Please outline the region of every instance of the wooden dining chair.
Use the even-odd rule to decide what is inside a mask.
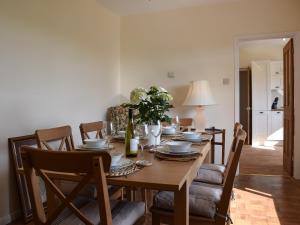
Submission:
[[[52,151],[74,151],[75,149],[72,133],[71,126],[63,126],[61,127],[57,127],[53,128],[43,129],[36,130],[35,134],[36,134],[38,148],[45,150]],[[55,180],[56,185],[59,185],[64,194],[70,194],[71,190],[76,186],[77,182],[62,180],[64,181],[59,181]],[[92,199],[96,198],[96,191],[94,185],[87,185],[81,193],[81,195]],[[49,202],[56,201],[55,199],[51,199],[51,196],[47,196],[47,199]]]
[[[56,150],[60,151],[64,150],[71,151],[75,149],[72,135],[72,131],[70,126],[61,126],[63,127],[58,127],[46,129],[42,129],[36,130],[35,135],[36,133],[38,147],[42,149],[49,150]],[[59,142],[59,145],[54,146],[50,144],[55,142]]]
[[[144,202],[115,201],[110,201],[106,181],[106,174],[110,169],[111,157],[106,151],[96,152],[85,152],[49,151],[45,151],[41,149],[34,149],[30,147],[22,147],[22,157],[26,179],[28,184],[29,193],[33,207],[33,213],[34,223],[37,225],[54,224],[53,223],[61,225],[84,224],[121,225],[141,224],[143,222],[144,208]],[[55,183],[54,184],[49,176],[49,171],[53,174],[57,173],[61,174],[63,173],[80,174],[81,179],[69,195],[66,196]],[[60,201],[60,204],[52,210],[46,216],[37,187],[38,185],[36,175],[38,175],[44,180],[45,184]],[[80,200],[80,205],[78,199],[82,198],[79,194],[82,189],[91,182],[96,183],[98,197],[97,200],[84,199],[86,201]]]
[[[81,123],[79,127],[82,140],[83,144],[85,144],[85,139],[94,138],[102,138],[102,135],[101,130],[103,127],[103,121],[98,121],[94,122],[86,123]],[[109,186],[108,185],[110,198],[115,199],[123,198],[123,188],[118,186],[116,186],[112,185],[114,186]],[[92,132],[95,136],[92,137],[91,134]]]
[[[180,130],[183,131],[188,131],[190,128],[191,130],[191,128],[193,124],[193,119],[191,118],[180,118],[179,120],[180,126]]]
[[[227,163],[226,165],[221,164],[217,164],[207,163],[202,165],[198,171],[197,176],[194,180],[198,182],[202,182],[206,183],[222,185],[224,181],[224,174],[228,168],[228,163],[233,156],[235,148],[236,142],[235,144],[235,139],[242,128],[243,126],[239,123],[235,123],[234,128],[233,137],[233,141],[232,143],[230,152],[228,156]]]
[[[235,144],[233,148],[234,155],[229,159],[227,172],[225,174],[225,178],[224,186],[214,185],[194,182],[190,187],[189,192],[189,212],[190,214],[189,219],[191,225],[225,225],[231,220],[228,213],[232,190],[236,172],[242,149],[247,135],[245,131],[240,130],[234,140]],[[174,192],[161,191],[154,198],[154,203],[151,209],[152,215],[152,225],[160,225],[160,223],[169,224],[173,224],[174,212],[173,213],[174,205]]]
[[[103,121],[96,121],[98,122],[82,123],[81,123],[79,127],[82,140],[83,144],[85,144],[85,139],[94,138],[102,138],[102,134],[101,131],[103,127]],[[94,133],[94,136],[92,137],[91,138],[91,133]]]

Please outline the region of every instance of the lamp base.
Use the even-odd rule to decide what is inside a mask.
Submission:
[[[196,107],[196,114],[195,118],[194,122],[195,120],[195,125],[196,131],[205,131],[206,126],[206,124],[207,126],[206,121],[204,113],[204,107],[200,106]]]

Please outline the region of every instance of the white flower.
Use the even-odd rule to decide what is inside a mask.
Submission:
[[[167,92],[167,90],[166,89],[162,87],[158,87],[157,89],[161,92]]]
[[[132,104],[138,105],[139,103],[147,98],[146,89],[142,88],[137,88],[133,90],[132,89],[130,96],[130,100]]]
[[[158,95],[162,98],[161,99],[167,102],[174,100],[173,99],[173,97],[168,93],[163,92]]]

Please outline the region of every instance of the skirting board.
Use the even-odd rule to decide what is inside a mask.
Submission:
[[[21,217],[21,213],[18,209],[18,211],[13,212],[5,216],[1,217],[0,218],[0,225],[5,225]]]

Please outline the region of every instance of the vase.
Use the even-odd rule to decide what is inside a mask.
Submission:
[[[150,125],[148,126],[149,130],[148,145],[151,146],[156,145],[154,144],[159,145],[160,143],[160,139],[161,133],[156,139],[155,137],[152,133],[151,130],[153,130],[155,134],[156,133],[160,133],[160,125]]]

